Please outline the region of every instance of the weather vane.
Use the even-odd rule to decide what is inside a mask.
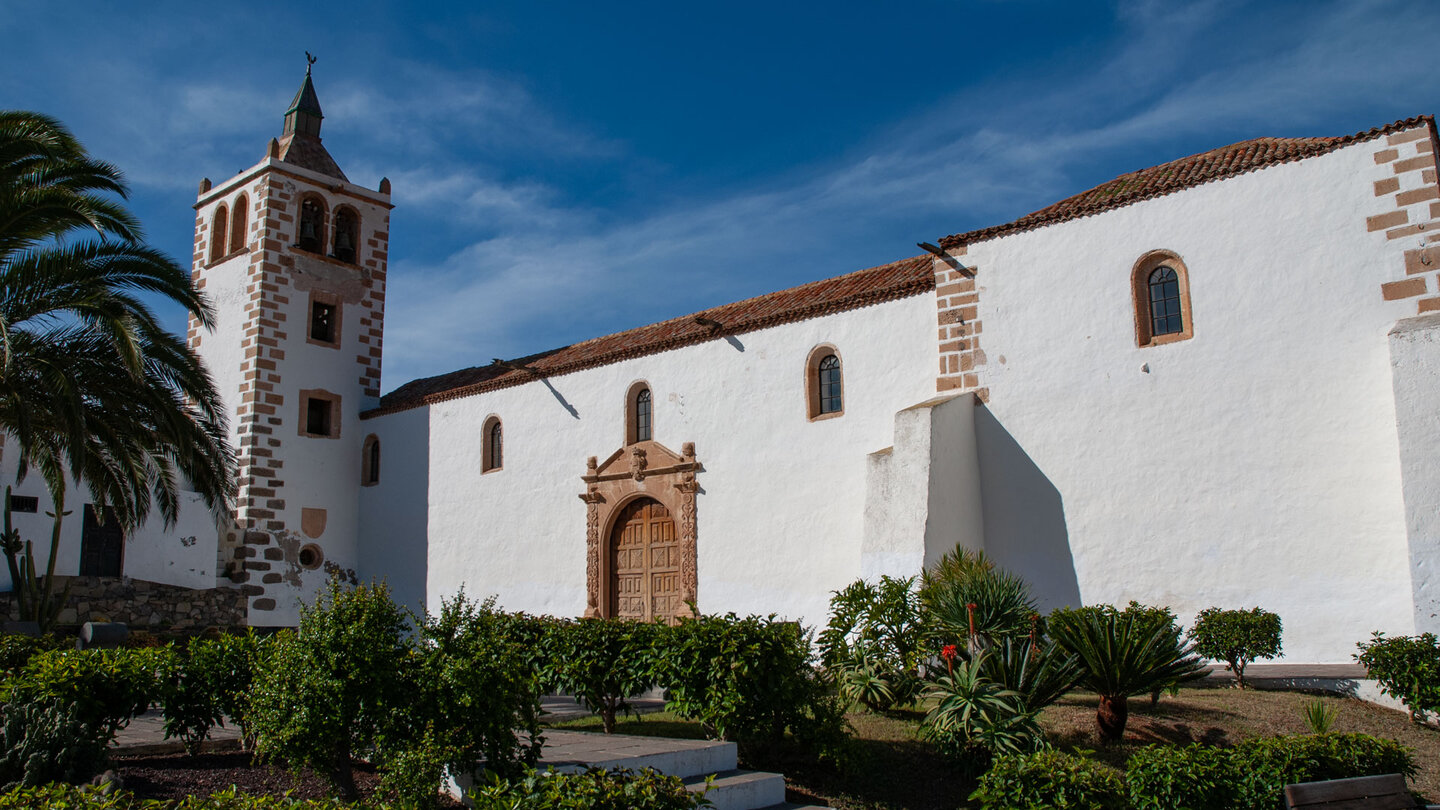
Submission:
[[[317,60],[317,57],[312,56],[308,50],[305,53],[307,61],[307,76],[311,74],[311,69]]]

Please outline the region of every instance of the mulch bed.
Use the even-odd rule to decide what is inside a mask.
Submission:
[[[308,769],[293,773],[280,766],[255,764],[249,752],[204,753],[194,756],[182,754],[135,757],[114,757],[113,767],[122,779],[124,788],[143,798],[176,800],[192,795],[205,796],[236,786],[241,793],[253,795],[286,796],[302,799],[323,799],[329,794],[326,781]],[[374,795],[380,776],[372,765],[356,761],[354,765],[355,780],[362,799]],[[452,801],[441,806],[462,807],[460,803]]]

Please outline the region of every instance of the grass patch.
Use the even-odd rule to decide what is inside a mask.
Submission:
[[[1093,758],[1120,770],[1136,748],[1153,743],[1182,745],[1194,742],[1227,746],[1255,737],[1309,733],[1303,718],[1303,706],[1318,698],[1338,710],[1333,731],[1365,733],[1399,741],[1413,750],[1419,772],[1411,787],[1433,801],[1440,797],[1440,731],[1412,723],[1405,714],[1349,698],[1303,692],[1248,690],[1202,686],[1182,689],[1179,697],[1164,696],[1153,709],[1147,696],[1132,698],[1126,735],[1118,745],[1100,746],[1095,728],[1096,695],[1076,691],[1043,712],[1039,721],[1056,747]],[[847,716],[855,731],[852,757],[840,768],[788,762],[742,763],[742,766],[784,772],[791,800],[854,810],[948,810],[966,806],[974,782],[958,775],[948,762],[917,737],[922,712],[871,713],[860,711]],[[699,724],[664,712],[627,717],[617,724],[617,734],[703,739]],[[554,728],[599,732],[599,718],[590,717],[553,724]]]

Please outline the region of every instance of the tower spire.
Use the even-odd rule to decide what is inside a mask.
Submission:
[[[319,137],[323,115],[311,77],[312,66],[318,59],[306,51],[307,65],[306,74],[302,84],[285,114],[283,135],[297,134]]]

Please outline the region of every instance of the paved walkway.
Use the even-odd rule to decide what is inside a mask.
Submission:
[[[134,756],[156,755],[181,752],[184,748],[178,739],[165,740],[163,716],[159,710],[153,709],[132,719],[128,726],[119,732],[112,746],[118,753]],[[553,695],[542,698],[542,720],[549,722],[558,722],[589,716],[594,714],[571,697]],[[216,726],[210,731],[210,738],[201,746],[205,751],[232,750],[239,747],[240,733],[236,727],[228,724],[224,727]],[[632,712],[644,714],[663,710],[665,701],[658,697],[641,697],[630,702]],[[557,732],[549,732],[546,736],[550,738]],[[547,752],[552,748],[547,744]]]
[[[1275,663],[1252,663],[1245,668],[1247,680],[1360,680],[1369,678],[1368,672],[1362,665],[1353,663],[1343,664],[1297,664]],[[1228,671],[1225,665],[1221,664],[1212,667],[1209,679],[1222,680],[1234,680],[1234,674]]]

